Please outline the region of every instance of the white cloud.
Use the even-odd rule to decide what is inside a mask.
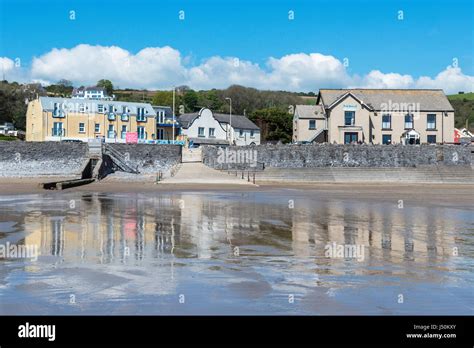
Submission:
[[[53,83],[63,78],[71,80],[77,85],[90,85],[103,78],[111,80],[117,86],[134,88],[165,89],[175,85],[188,85],[195,89],[223,88],[236,84],[264,89],[298,91],[315,91],[322,87],[409,88],[442,88],[447,93],[455,93],[459,91],[473,91],[474,77],[463,74],[459,67],[448,67],[433,78],[426,76],[416,78],[410,75],[403,75],[395,72],[385,73],[375,69],[363,76],[349,75],[341,61],[333,56],[316,53],[298,53],[286,55],[280,58],[270,57],[264,67],[256,63],[232,57],[213,56],[204,60],[200,64],[189,65],[190,57],[182,57],[179,51],[169,46],[144,48],[135,54],[116,46],[95,46],[82,44],[70,49],[54,49],[43,55],[33,58],[31,68],[28,72],[27,81],[38,80]],[[0,58],[3,65],[12,72],[13,60],[6,58]]]
[[[180,52],[168,46],[144,48],[136,54],[132,54],[126,50],[116,46],[94,46],[82,44],[70,49],[55,49],[39,57],[35,57],[32,62],[31,73],[33,78],[54,82],[62,78],[70,80],[78,84],[92,84],[103,78],[109,79],[119,86],[137,88],[168,88],[183,78],[185,70],[181,63]]]
[[[416,88],[440,88],[444,89],[448,93],[456,93],[460,91],[466,91],[464,92],[474,91],[474,76],[464,75],[459,67],[448,66],[445,70],[441,72],[433,79],[429,77],[423,76],[418,79],[416,83]]]
[[[372,70],[365,76],[364,76],[360,85],[366,88],[408,88],[413,87],[414,83],[414,79],[409,75],[403,75],[396,73],[389,73],[385,74],[377,70]]]

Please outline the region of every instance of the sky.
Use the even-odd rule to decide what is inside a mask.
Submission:
[[[187,85],[195,89],[223,88],[236,84],[263,89],[315,92],[320,88],[443,88],[447,94],[474,90],[474,12],[472,0],[337,0],[228,0],[135,0],[131,1],[51,0],[0,0],[0,61],[3,74],[8,81],[54,83],[62,78],[70,80],[76,85],[90,85],[103,78],[109,79],[120,88],[168,89],[178,85]]]

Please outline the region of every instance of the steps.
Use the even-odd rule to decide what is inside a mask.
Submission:
[[[474,184],[474,172],[470,166],[422,166],[414,168],[410,167],[386,168],[339,167],[309,168],[295,168],[291,169],[281,168],[267,168],[262,172],[256,172],[256,178],[257,182],[267,181],[270,182],[291,182],[350,183],[387,183],[391,182],[396,183],[443,183]]]
[[[105,147],[104,154],[108,155],[113,161],[116,166],[121,170],[125,172],[136,174],[140,174],[137,168],[132,167],[132,165],[128,163],[121,153],[111,147]]]

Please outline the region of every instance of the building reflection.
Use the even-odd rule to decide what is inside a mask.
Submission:
[[[74,209],[52,213],[32,211],[24,216],[26,236],[24,243],[38,244],[41,255],[54,256],[66,261],[109,263],[145,262],[149,260],[172,257],[208,259],[217,258],[222,260],[233,259],[235,247],[239,247],[241,256],[292,256],[303,259],[314,259],[315,263],[321,266],[321,272],[332,272],[330,265],[341,265],[341,260],[329,259],[323,255],[325,245],[331,243],[365,245],[365,250],[362,270],[379,266],[381,261],[400,265],[403,272],[409,272],[411,261],[429,264],[449,259],[455,244],[453,231],[457,228],[445,209],[418,207],[398,209],[396,203],[392,206],[360,202],[303,199],[292,209],[278,202],[258,203],[244,196],[227,198],[194,194],[114,197],[98,194],[89,194],[81,197]],[[305,267],[297,262],[291,267]]]

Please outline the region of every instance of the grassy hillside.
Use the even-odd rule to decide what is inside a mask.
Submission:
[[[466,127],[466,122],[467,120],[469,130],[474,132],[474,93],[467,93],[463,94],[459,94],[447,96],[455,111],[455,128],[461,128]]]

